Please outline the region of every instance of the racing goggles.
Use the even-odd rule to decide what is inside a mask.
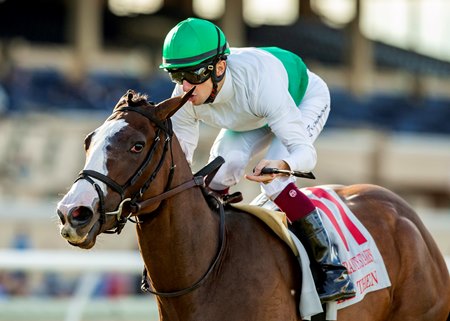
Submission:
[[[184,79],[191,84],[195,85],[203,83],[210,78],[214,67],[213,65],[209,64],[210,65],[200,67],[196,69],[192,69],[188,70],[187,69],[175,70],[167,70],[170,76],[172,81],[182,86]]]

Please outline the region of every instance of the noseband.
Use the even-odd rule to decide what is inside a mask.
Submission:
[[[144,116],[157,126],[157,130],[152,145],[143,162],[137,170],[125,184],[121,185],[116,182],[107,176],[93,170],[82,170],[75,181],[83,179],[93,185],[99,197],[99,206],[98,210],[100,214],[99,220],[102,226],[106,221],[106,215],[116,215],[117,223],[113,229],[104,231],[104,233],[112,234],[115,233],[119,234],[132,215],[139,211],[141,206],[137,202],[143,195],[157,175],[163,164],[168,150],[172,147],[171,143],[173,131],[170,119],[163,121],[157,120],[150,111],[142,107],[132,107],[126,106],[116,109],[114,112],[107,120],[111,120],[115,113],[119,112],[130,111],[138,113]],[[163,132],[163,138],[164,144],[162,154],[157,166],[153,172],[140,188],[138,192],[131,197],[125,199],[125,190],[136,183],[136,181],[140,178],[153,157],[161,139],[161,132]],[[105,211],[104,193],[98,184],[93,179],[101,181],[114,191],[120,195],[121,200],[116,210],[109,212]],[[171,165],[169,178],[164,191],[167,191],[170,187],[174,169],[173,157],[171,151]],[[123,205],[129,201],[131,210],[128,216],[122,217]]]

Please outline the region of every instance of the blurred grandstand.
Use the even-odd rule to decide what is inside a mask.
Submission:
[[[100,125],[122,95],[129,88],[148,94],[150,100],[157,102],[170,97],[173,87],[166,74],[158,69],[162,41],[168,29],[181,19],[194,14],[191,1],[167,0],[156,13],[117,17],[109,10],[106,1],[6,0],[0,2],[0,213],[3,225],[0,235],[0,248],[11,248],[25,223],[31,249],[69,249],[58,235],[54,217],[54,204],[70,185],[83,164],[84,158],[82,145],[85,135]],[[450,256],[449,222],[450,205],[450,62],[438,59],[380,42],[363,39],[363,54],[358,55],[354,43],[359,41],[350,25],[339,29],[326,26],[310,6],[310,1],[301,1],[300,18],[295,23],[284,26],[249,26],[244,23],[241,16],[232,15],[243,1],[231,0],[226,3],[230,9],[216,22],[222,26],[232,45],[267,46],[280,46],[298,53],[313,71],[322,76],[331,87],[332,111],[325,130],[316,144],[320,160],[315,171],[318,180],[301,184],[330,184],[375,183],[392,189],[406,198],[419,212],[434,234],[443,252]],[[128,226],[120,237],[106,237],[99,246],[101,250],[136,248],[132,227]],[[59,283],[63,296],[74,291],[73,276],[57,282],[58,276],[41,274],[29,293],[38,294],[44,291],[41,281]],[[215,137],[216,129],[204,126],[194,170],[207,161],[211,137]],[[258,187],[243,181],[236,189],[243,190],[247,202],[258,193]],[[125,294],[137,294],[134,284],[117,290]],[[0,302],[5,274],[0,270]],[[364,67],[353,66],[358,59]],[[23,23],[16,23],[19,12]]]
[[[56,197],[68,187],[83,163],[82,142],[85,135],[103,120],[123,93],[129,88],[148,94],[150,100],[158,102],[170,96],[172,85],[163,71],[158,70],[161,43],[168,29],[185,16],[195,15],[191,1],[165,0],[160,9],[153,13],[118,16],[111,11],[107,1],[73,1],[43,0],[30,2],[22,0],[0,2],[0,173],[0,190],[3,196]],[[217,23],[223,27],[232,45],[268,46],[277,45],[299,53],[311,69],[323,77],[331,87],[332,111],[323,134],[318,140],[319,162],[316,173],[319,178],[316,183],[341,183],[370,182],[392,188],[415,204],[448,209],[450,205],[449,141],[450,125],[450,62],[434,58],[363,37],[355,22],[336,28],[329,27],[312,8],[311,1],[300,1],[300,19],[288,25],[249,26],[245,24],[239,9],[243,1],[229,0],[226,11]],[[214,129],[206,128],[212,133],[204,136],[199,149],[198,167],[207,159],[208,137],[214,137]],[[256,189],[243,182],[251,198]],[[19,11],[24,24],[15,24]],[[21,10],[26,5],[29,11]]]

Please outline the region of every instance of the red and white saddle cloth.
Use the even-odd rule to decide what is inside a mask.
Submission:
[[[340,309],[361,301],[367,293],[388,287],[391,285],[385,265],[381,255],[372,237],[367,230],[339,197],[331,187],[322,186],[320,187],[302,188],[302,191],[310,198],[321,214],[325,229],[327,230],[332,243],[336,244],[341,262],[347,269],[356,289],[356,296],[350,299],[338,302],[337,309]]]
[[[355,297],[344,301],[327,303],[326,320],[337,320],[337,310],[349,306],[362,300],[367,293],[388,287],[391,285],[383,260],[371,235],[329,185],[311,188],[302,188],[303,192],[310,198],[320,213],[324,226],[328,233],[331,241],[336,245],[341,262],[348,270],[357,292]],[[299,310],[303,320],[310,320],[313,315],[323,312],[309,265],[309,259],[303,245],[293,233],[288,230],[286,216],[283,212],[275,211],[251,205],[233,204],[233,206],[257,216],[269,226],[282,239],[288,244],[296,256],[298,256],[302,271],[302,279],[301,300],[299,304]]]

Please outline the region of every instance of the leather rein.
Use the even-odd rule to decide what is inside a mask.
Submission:
[[[107,176],[96,171],[90,170],[82,170],[79,174],[75,182],[82,179],[86,180],[93,185],[99,197],[99,203],[100,221],[101,225],[105,224],[107,215],[112,215],[116,216],[116,226],[109,230],[102,232],[109,234],[120,233],[128,220],[133,221],[130,216],[137,216],[145,213],[139,213],[142,209],[150,205],[164,200],[193,187],[208,186],[214,175],[223,163],[223,158],[218,158],[194,175],[192,179],[181,184],[173,188],[170,188],[175,168],[176,167],[173,161],[172,144],[173,131],[170,119],[168,119],[163,122],[154,118],[153,114],[143,107],[132,107],[127,106],[116,109],[114,112],[107,120],[109,120],[118,112],[130,111],[139,113],[156,125],[157,129],[154,141],[145,159],[133,176],[122,186]],[[144,267],[141,289],[152,294],[163,297],[176,297],[184,295],[191,292],[201,286],[206,280],[216,266],[223,254],[225,246],[225,215],[223,203],[218,198],[214,198],[218,204],[220,217],[218,250],[214,259],[208,269],[199,280],[189,287],[179,290],[168,292],[160,292],[150,288],[147,278],[147,272]],[[157,175],[163,164],[168,151],[170,151],[171,161],[171,165],[168,182],[163,193],[145,200],[141,200],[143,195]],[[150,163],[161,140],[161,130],[164,135],[164,144],[162,154],[154,171],[144,183],[136,194],[129,198],[125,198],[125,191],[128,187],[133,186],[138,179]],[[116,210],[109,212],[105,212],[104,198],[104,194],[101,188],[94,180],[95,178],[105,184],[120,195],[121,200]],[[130,210],[128,215],[123,216],[124,206],[125,203],[129,203]]]

